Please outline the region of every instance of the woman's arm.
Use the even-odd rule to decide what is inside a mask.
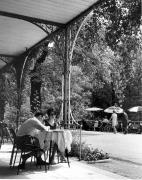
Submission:
[[[49,128],[49,127],[44,125],[38,120],[34,120],[34,125],[36,129],[43,131],[44,130],[48,130]]]

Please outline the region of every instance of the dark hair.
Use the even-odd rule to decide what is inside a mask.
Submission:
[[[35,117],[42,116],[43,116],[43,113],[41,112],[36,112],[35,115]]]
[[[49,116],[50,116],[55,113],[54,110],[55,109],[51,107],[49,108],[48,108],[46,112],[48,115]]]

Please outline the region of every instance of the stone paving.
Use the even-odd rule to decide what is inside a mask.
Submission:
[[[53,164],[47,172],[46,173],[44,167],[40,168],[42,169],[38,168],[33,164],[30,164],[27,162],[26,170],[22,171],[19,175],[15,175],[17,170],[15,166],[15,168],[10,168],[9,166],[10,152],[11,154],[12,145],[9,143],[5,143],[2,147],[0,151],[0,179],[46,179],[44,178],[51,180],[77,180],[94,180],[92,179],[101,180],[112,180],[116,179],[123,180],[128,180],[128,178],[103,170],[93,167],[88,164],[78,160],[74,158],[70,158],[71,165],[70,169],[67,163],[62,163],[54,165]]]

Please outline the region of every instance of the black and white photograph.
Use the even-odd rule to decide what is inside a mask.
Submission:
[[[141,0],[0,0],[0,179],[23,179],[76,180],[142,180],[142,27]]]

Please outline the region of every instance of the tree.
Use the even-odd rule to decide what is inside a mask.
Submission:
[[[133,77],[133,63],[134,57],[131,55],[137,53],[137,50],[140,43],[139,41],[141,12],[140,11],[141,4],[139,0],[134,1],[130,2],[131,1],[108,0],[110,1],[101,1],[98,5],[94,10],[91,18],[87,22],[80,32],[76,47],[76,53],[74,57],[75,61],[74,62],[84,68],[84,73],[90,75],[90,79],[94,78],[94,92],[96,87],[100,86],[100,90],[102,87],[104,82],[106,82],[112,86],[112,97],[115,99],[113,100],[118,102],[122,105],[125,99],[125,92],[128,85]],[[109,48],[110,53],[109,56],[106,52]],[[107,76],[107,82],[105,80]],[[136,19],[134,18],[136,15]]]
[[[0,94],[1,92],[0,98],[1,106],[1,121],[4,120],[10,122],[14,122],[16,120],[17,108],[17,85],[15,75],[15,71],[13,67],[10,67],[5,73],[1,74],[0,85],[1,83],[0,90]],[[9,115],[7,113],[8,111]]]

